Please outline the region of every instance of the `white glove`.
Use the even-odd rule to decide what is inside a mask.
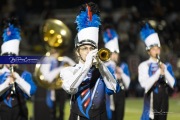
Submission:
[[[21,78],[19,74],[17,72],[13,72],[13,76],[17,79],[19,80]]]
[[[95,49],[95,50],[90,51],[86,57],[86,60],[85,65],[87,65],[89,67],[93,66],[92,65],[92,63],[97,54],[98,50],[99,49]]]
[[[115,75],[117,79],[121,79],[122,77],[123,71],[120,67],[116,67],[116,71]]]
[[[113,95],[110,95],[110,108],[113,112],[115,109],[115,107]]]
[[[15,81],[21,89],[22,90],[30,97],[31,95],[30,96],[30,91],[31,87],[29,83],[27,82],[22,78],[21,77],[17,72],[14,72],[13,74],[16,79]]]
[[[9,89],[10,86],[13,86],[11,85],[10,84],[10,79],[8,77],[5,82],[1,84],[0,85],[0,96]]]

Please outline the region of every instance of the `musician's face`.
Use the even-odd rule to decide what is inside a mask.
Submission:
[[[77,53],[77,54],[80,58],[81,63],[82,62],[86,61],[86,57],[89,52],[95,49],[96,48],[90,45],[83,45],[79,47]]]
[[[156,46],[155,46],[151,48],[148,53],[151,57],[156,58],[157,53],[159,56],[160,54],[160,47]]]
[[[52,48],[50,51],[50,55],[56,58],[58,58],[60,56],[60,52],[59,51],[61,50]]]
[[[118,63],[119,58],[119,54],[115,52],[114,51],[111,55],[111,60],[112,60],[117,63]]]

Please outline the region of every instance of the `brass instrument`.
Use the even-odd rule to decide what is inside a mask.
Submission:
[[[95,68],[99,68],[99,64],[101,62],[98,60],[102,60],[101,61],[105,62],[109,60],[110,60],[111,53],[109,49],[105,48],[101,48],[97,53],[96,60],[93,64],[97,67]]]
[[[110,59],[111,53],[109,49],[106,48],[102,48],[98,51],[97,55],[98,53],[98,58],[102,61],[108,61]]]
[[[45,43],[47,43],[48,47],[49,47],[48,50],[52,48],[65,48],[68,47],[71,39],[71,32],[69,28],[61,21],[57,19],[47,19],[44,23],[40,28],[40,33],[43,38],[42,38]],[[64,49],[60,49],[62,50]]]
[[[48,89],[57,89],[61,88],[62,82],[62,81],[59,76],[56,76],[55,80],[54,81],[50,83],[46,80],[45,80],[43,75],[42,74],[40,70],[41,66],[41,64],[36,64],[34,73],[35,79],[37,84],[42,87]]]
[[[43,40],[46,44],[46,46],[47,52],[45,56],[50,56],[50,52],[49,51],[53,48],[59,48],[60,56],[62,52],[62,51],[66,49],[70,44],[71,36],[71,32],[69,28],[61,21],[57,19],[47,19],[44,23],[40,28],[41,35]],[[37,84],[42,87],[48,89],[57,89],[61,88],[62,82],[59,75],[58,75],[54,81],[50,83],[46,80],[45,80],[43,75],[42,74],[40,70],[41,66],[41,64],[36,64],[34,73],[35,79]],[[61,61],[63,60],[63,57],[59,57],[58,60]]]

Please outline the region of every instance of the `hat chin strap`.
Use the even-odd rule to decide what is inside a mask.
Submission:
[[[85,62],[79,53],[79,48],[77,51],[78,54],[77,55],[80,59],[81,60],[85,63]]]
[[[82,60],[84,59],[80,56],[82,55],[78,56],[85,64],[85,60]]]

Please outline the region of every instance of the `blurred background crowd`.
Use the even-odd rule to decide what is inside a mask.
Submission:
[[[102,26],[104,22],[109,22],[114,25],[119,35],[120,51],[121,57],[121,61],[127,62],[129,66],[131,77],[131,81],[130,88],[126,96],[132,96],[139,97],[143,96],[143,90],[140,86],[137,78],[138,66],[140,62],[148,58],[144,43],[140,40],[139,33],[139,22],[144,19],[149,19],[153,26],[159,34],[160,39],[162,47],[162,51],[161,60],[164,62],[168,61],[172,64],[175,75],[177,81],[177,85],[175,90],[170,92],[172,96],[176,96],[180,89],[180,6],[179,8],[180,2],[179,0],[91,0],[99,5],[101,12]],[[64,22],[70,29],[72,33],[72,37],[69,49],[63,53],[72,58],[73,58],[72,50],[74,49],[74,39],[77,33],[76,26],[74,22],[78,11],[81,4],[89,0],[0,0],[0,21],[8,17],[15,16],[19,19],[22,30],[22,36],[23,36],[20,47],[21,51],[20,55],[44,55],[46,51],[45,50],[44,44],[42,41],[41,30],[40,28],[44,20],[48,18],[56,18]],[[22,65],[27,69],[33,73],[34,71],[34,65]],[[101,35],[100,36],[100,46],[103,46]]]

